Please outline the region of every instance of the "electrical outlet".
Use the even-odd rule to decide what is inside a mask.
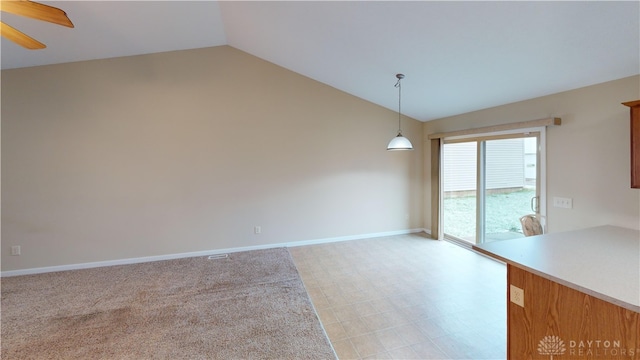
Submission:
[[[513,285],[510,285],[510,301],[522,307],[524,307],[524,290]]]
[[[572,199],[570,198],[554,197],[553,200],[553,206],[555,207],[571,209],[572,207]]]
[[[11,246],[11,255],[13,256],[17,256],[21,255],[21,247],[19,246]]]
[[[254,234],[261,234],[261,226],[255,226],[254,229]]]

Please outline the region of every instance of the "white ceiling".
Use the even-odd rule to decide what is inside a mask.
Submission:
[[[406,73],[402,91],[402,113],[419,120],[425,121],[536,97],[634,75],[640,73],[640,2],[581,1],[561,2],[354,1],[260,1],[256,2],[234,1],[41,1],[65,10],[76,27],[72,29],[2,13],[2,20],[46,44],[45,50],[26,50],[3,38],[1,45],[1,64],[4,69],[222,45],[229,45],[356,96],[397,111],[396,72]]]

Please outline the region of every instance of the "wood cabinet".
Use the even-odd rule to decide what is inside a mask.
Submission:
[[[640,263],[640,230],[630,229],[607,225],[572,231],[552,233],[516,239],[491,242],[472,246],[478,251],[507,263],[507,360],[544,360],[548,359],[569,360],[640,360]]]
[[[622,104],[630,107],[630,122],[631,144],[631,188],[640,188],[640,99],[635,101],[626,102]]]
[[[507,272],[508,283],[524,290],[524,308],[512,302],[509,293],[507,315],[508,319],[507,360],[533,359],[555,359],[554,354],[559,359],[640,359],[640,314],[565,286],[509,264]]]

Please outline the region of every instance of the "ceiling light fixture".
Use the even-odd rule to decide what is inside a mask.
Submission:
[[[394,87],[398,88],[398,123],[399,127],[397,136],[392,139],[389,143],[387,147],[387,151],[408,150],[413,150],[413,147],[411,143],[407,138],[402,135],[401,124],[401,80],[406,76],[403,74],[396,74],[397,81]]]

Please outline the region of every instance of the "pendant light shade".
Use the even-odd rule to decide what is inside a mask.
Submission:
[[[401,124],[401,80],[405,77],[404,74],[396,74],[397,81],[394,87],[398,88],[398,132],[397,136],[392,139],[389,143],[387,147],[387,151],[408,150],[413,150],[413,147],[411,143],[407,138],[402,135]]]
[[[387,147],[388,152],[389,151],[404,150],[413,150],[413,147],[410,141],[400,133],[390,141]]]

